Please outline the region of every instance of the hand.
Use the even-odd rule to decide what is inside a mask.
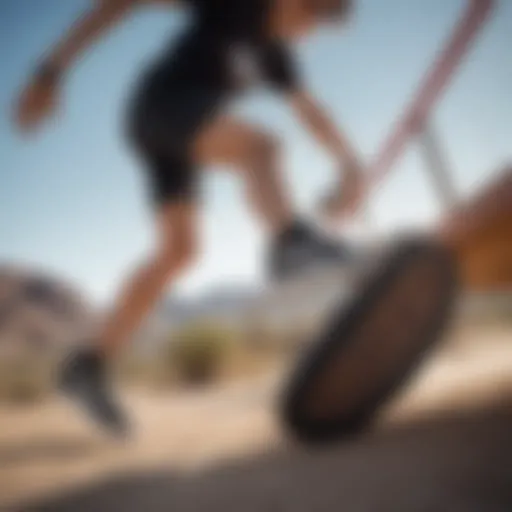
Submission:
[[[356,213],[358,207],[365,193],[365,183],[363,171],[354,168],[350,168],[344,172],[343,177],[338,186],[323,199],[320,205],[320,211],[321,215],[329,220],[341,220]]]
[[[56,107],[59,90],[59,81],[56,74],[47,69],[42,68],[39,72],[35,74],[20,96],[16,106],[15,119],[18,126],[23,132],[31,131],[37,127],[42,121],[51,116],[54,112]]]

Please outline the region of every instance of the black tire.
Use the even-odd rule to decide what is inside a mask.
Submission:
[[[325,328],[305,352],[293,372],[284,393],[281,410],[283,424],[300,442],[317,444],[338,441],[359,432],[367,426],[380,408],[409,378],[427,353],[441,337],[449,321],[457,293],[457,278],[456,265],[450,252],[430,239],[405,239],[394,245],[389,253],[381,259],[379,266],[370,271],[348,303],[339,304],[331,314]],[[358,348],[357,339],[363,325],[371,325],[372,318],[378,318],[379,310],[389,297],[403,286],[408,291],[406,279],[410,279],[417,264],[416,270],[428,268],[432,278],[427,281],[434,291],[425,317],[413,328],[394,331],[394,337],[388,335],[384,340],[385,330],[369,337],[372,347],[386,347],[385,355],[389,355],[389,347],[396,347],[391,342],[401,341],[408,352],[393,364],[393,370],[380,376],[381,368],[366,376],[371,382],[370,389],[349,406],[332,411],[320,418],[310,411],[315,399],[309,399],[334,358],[345,358],[356,349],[363,352],[358,356],[362,372],[369,367],[364,360],[364,348]],[[353,382],[344,374],[336,376],[338,389],[352,389]],[[399,322],[406,321],[397,314],[395,318]],[[425,295],[413,294],[414,298],[420,297],[424,300]],[[370,353],[366,346],[366,357]]]

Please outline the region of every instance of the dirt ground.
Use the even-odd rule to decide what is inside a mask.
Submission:
[[[472,339],[462,347],[443,351],[427,363],[412,385],[384,413],[373,431],[348,443],[319,451],[308,451],[289,442],[277,423],[273,401],[278,380],[273,377],[194,394],[168,395],[129,393],[125,396],[138,428],[133,441],[115,444],[92,431],[67,405],[57,400],[31,409],[0,409],[0,509],[8,511],[89,512],[231,511],[284,512],[315,511],[385,512],[512,511],[512,330],[496,329],[464,334]]]

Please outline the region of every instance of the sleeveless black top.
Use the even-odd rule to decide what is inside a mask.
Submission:
[[[156,75],[170,87],[189,87],[204,86],[225,93],[243,88],[258,80],[280,90],[288,90],[297,86],[298,79],[290,49],[283,42],[267,37],[268,21],[272,5],[272,0],[183,0],[191,8],[193,19],[190,26],[173,46],[168,49],[158,61],[154,70]]]

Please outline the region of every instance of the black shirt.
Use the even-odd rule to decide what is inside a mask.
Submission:
[[[193,19],[191,24],[179,39],[177,44],[173,44],[159,61],[155,71],[168,85],[189,87],[205,86],[224,92],[229,92],[248,86],[257,81],[261,81],[279,90],[289,90],[296,87],[298,81],[294,63],[290,50],[285,43],[268,37],[268,20],[273,0],[187,0],[183,2],[191,8]]]

